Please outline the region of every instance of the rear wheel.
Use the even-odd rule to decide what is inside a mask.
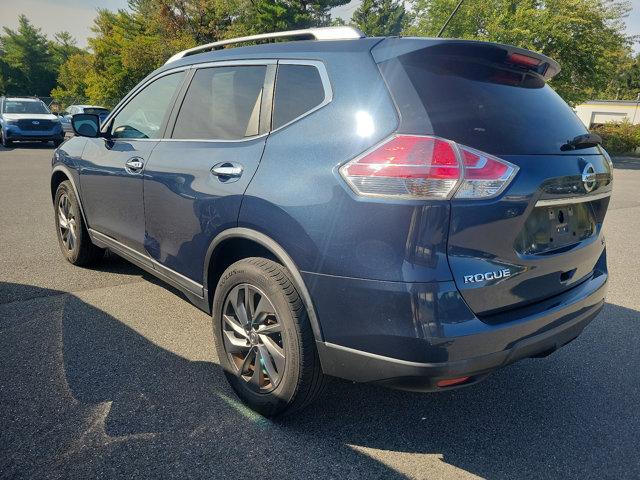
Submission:
[[[298,411],[312,402],[323,389],[324,381],[310,323],[305,309],[287,270],[280,264],[264,258],[248,258],[235,263],[224,272],[216,289],[213,308],[213,326],[219,360],[232,387],[240,398],[253,409],[267,417]]]
[[[67,180],[60,183],[56,191],[55,200],[55,216],[56,228],[60,249],[67,260],[74,265],[82,266],[89,265],[95,262],[104,255],[104,250],[95,246],[91,241],[83,221],[78,201],[72,186],[70,182]]]

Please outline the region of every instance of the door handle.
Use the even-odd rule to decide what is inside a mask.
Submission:
[[[143,160],[139,157],[131,157],[125,164],[125,169],[127,172],[132,174],[139,173],[142,169],[144,165]]]
[[[211,173],[216,176],[223,180],[227,180],[233,178],[237,179],[242,175],[243,171],[243,167],[238,164],[226,162],[215,165],[211,170]]]

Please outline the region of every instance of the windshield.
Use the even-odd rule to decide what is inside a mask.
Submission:
[[[42,101],[27,101],[9,100],[4,101],[3,113],[12,114],[48,114],[51,112],[49,110]]]
[[[425,109],[432,126],[434,134],[494,154],[556,154],[567,141],[587,132],[585,127],[567,104],[538,76],[515,71],[501,65],[477,59],[443,55],[430,55],[425,52],[418,55],[408,55],[399,58]]]

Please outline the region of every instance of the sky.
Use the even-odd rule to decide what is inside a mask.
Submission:
[[[17,24],[17,18],[19,14],[23,13],[29,17],[33,24],[41,28],[47,35],[51,36],[56,32],[63,30],[69,31],[78,41],[78,45],[83,47],[87,44],[86,39],[92,34],[90,29],[98,7],[114,10],[127,7],[127,0],[0,0],[0,27],[7,27],[14,28]],[[627,33],[640,35],[640,0],[632,0],[632,11],[627,20]],[[333,16],[349,19],[361,0],[353,0],[348,4],[334,9]],[[636,43],[635,51],[640,52],[640,43]]]

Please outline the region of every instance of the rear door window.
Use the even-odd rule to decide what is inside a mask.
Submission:
[[[279,64],[276,81],[272,128],[276,129],[287,124],[312,110],[322,104],[325,100],[325,91],[319,70],[315,66],[294,64]]]
[[[516,72],[488,62],[464,57],[444,55],[430,55],[427,49],[398,58],[426,110],[434,134],[493,154],[557,154],[561,152],[560,147],[575,136],[586,133],[585,127],[567,104],[538,76]]]
[[[257,135],[259,131],[259,121],[266,70],[265,65],[249,65],[245,66],[214,67],[201,69],[196,72],[188,89],[176,120],[172,138],[181,139],[238,140]]]

